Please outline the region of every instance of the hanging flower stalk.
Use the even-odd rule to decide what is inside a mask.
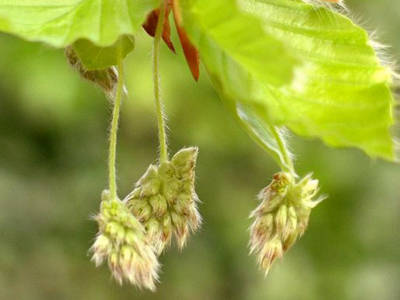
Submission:
[[[99,225],[99,232],[95,242],[91,249],[93,253],[93,260],[98,266],[106,259],[115,279],[120,283],[127,281],[140,287],[145,287],[151,290],[155,290],[155,282],[158,278],[157,272],[159,267],[157,257],[171,241],[172,235],[176,237],[178,247],[182,249],[185,244],[190,231],[196,231],[202,221],[197,209],[198,198],[194,188],[195,174],[195,167],[198,153],[198,149],[194,147],[180,150],[169,160],[165,119],[161,99],[159,66],[160,44],[165,28],[165,17],[169,5],[166,1],[157,12],[156,25],[154,36],[153,63],[154,97],[157,117],[160,155],[158,165],[150,165],[147,171],[137,183],[134,190],[121,202],[117,195],[116,172],[115,164],[116,156],[117,132],[121,100],[123,91],[122,64],[119,65],[118,72],[120,76],[117,87],[115,91],[113,117],[111,122],[109,156],[109,189],[103,193],[100,213],[95,218]],[[92,79],[97,73],[85,71],[75,58],[70,50],[68,54],[72,65],[80,72],[83,77],[100,85],[105,90],[102,81],[98,82]],[[101,75],[109,70],[103,70]]]
[[[169,160],[166,126],[160,90],[160,56],[160,44],[162,38],[166,42],[170,49],[175,50],[169,38],[170,32],[168,17],[173,2],[168,0],[163,2],[159,8],[150,13],[144,26],[147,32],[154,37],[153,56],[153,73],[155,104],[158,122],[159,150],[160,156],[158,165],[150,165],[147,171],[136,184],[134,191],[127,196],[124,200],[135,216],[141,221],[145,228],[149,239],[154,246],[157,254],[161,254],[165,247],[170,244],[172,235],[175,235],[178,247],[183,249],[190,231],[194,232],[200,227],[201,218],[197,208],[198,197],[195,191],[195,169],[198,152],[198,148],[194,147],[182,149]]]
[[[120,284],[127,281],[139,287],[144,287],[154,291],[155,283],[158,279],[157,271],[158,273],[159,264],[153,248],[146,237],[146,233],[144,228],[141,224],[130,212],[124,203],[119,199],[117,194],[116,171],[116,159],[117,135],[120,111],[124,87],[124,75],[122,59],[119,59],[118,70],[118,77],[116,89],[112,86],[110,80],[110,88],[104,86],[104,80],[98,80],[97,74],[115,74],[109,70],[105,70],[93,72],[85,71],[80,65],[78,59],[74,57],[72,51],[67,51],[67,56],[70,62],[77,66],[82,76],[100,85],[106,93],[111,93],[113,104],[113,109],[110,132],[108,167],[109,165],[109,189],[103,191],[99,214],[94,218],[98,224],[99,230],[94,243],[90,250],[92,254],[92,259],[98,267],[106,260],[113,276]]]

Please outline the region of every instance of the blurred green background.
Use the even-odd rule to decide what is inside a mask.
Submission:
[[[243,132],[226,111],[213,90],[204,71],[197,85],[191,78],[181,54],[173,55],[163,46],[162,68],[163,92],[168,113],[171,151],[175,152],[183,146],[199,145],[200,151],[197,173],[197,190],[202,202],[200,209],[205,221],[201,231],[192,237],[186,249],[181,253],[174,247],[161,257],[162,265],[161,283],[156,293],[138,290],[131,286],[120,287],[112,280],[107,267],[95,268],[86,254],[96,232],[96,224],[88,218],[98,211],[100,193],[106,185],[107,133],[111,107],[99,90],[80,79],[66,63],[62,52],[40,44],[32,44],[0,34],[0,299],[147,299],[184,300],[335,299],[400,300],[400,166],[379,161],[372,161],[357,150],[329,149],[320,142],[291,137],[296,150],[298,171],[303,175],[312,170],[321,181],[322,191],[330,197],[313,211],[308,232],[283,259],[275,264],[267,278],[258,270],[254,257],[248,256],[248,214],[257,204],[255,196],[260,189],[268,184],[277,167]],[[129,98],[124,101],[119,141],[118,158],[120,193],[125,196],[150,163],[155,162],[157,151],[156,120],[154,114],[151,77],[151,39],[141,33],[136,50],[127,61]],[[400,58],[400,3],[389,0],[354,1],[348,3],[357,19],[370,29],[377,29],[380,41],[394,46],[388,51],[395,58]]]

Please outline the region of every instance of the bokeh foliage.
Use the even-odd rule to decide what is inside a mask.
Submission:
[[[400,298],[400,237],[398,233],[400,226],[399,167],[385,162],[371,161],[359,151],[329,149],[321,143],[293,138],[298,155],[297,168],[302,175],[312,170],[321,182],[323,192],[330,197],[313,212],[307,234],[271,272],[267,280],[257,269],[254,257],[247,256],[249,213],[256,205],[255,194],[269,182],[277,167],[246,135],[226,112],[206,77],[202,76],[199,84],[194,83],[182,61],[182,53],[174,57],[164,47],[162,69],[165,101],[169,115],[170,141],[174,152],[183,146],[198,145],[200,149],[197,177],[197,191],[203,203],[199,206],[205,220],[202,230],[190,240],[187,248],[180,254],[175,248],[160,259],[163,264],[162,282],[157,293],[141,292],[130,286],[119,288],[110,278],[107,268],[95,269],[86,254],[96,231],[96,225],[88,216],[97,212],[101,190],[106,186],[106,142],[110,107],[100,91],[82,81],[65,62],[62,52],[39,44],[30,44],[1,34],[0,42],[0,201],[0,299],[210,299],[256,300],[263,299],[373,299],[392,300]],[[124,101],[119,146],[119,171],[121,191],[125,195],[148,165],[156,159],[157,131],[152,99],[151,66],[151,40],[143,34],[137,42],[137,48],[127,61],[129,98]],[[399,58],[400,38],[396,29],[400,26],[400,5],[388,0],[355,1],[351,3],[358,15],[367,16],[367,24],[382,31],[382,40],[394,46],[391,52]]]

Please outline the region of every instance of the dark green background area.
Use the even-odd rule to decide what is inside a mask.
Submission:
[[[89,217],[98,211],[101,190],[106,187],[107,172],[106,167],[108,122],[110,118],[110,105],[99,90],[80,79],[65,62],[62,51],[37,44],[31,44],[0,34],[0,299],[58,299],[79,299],[246,300],[296,300],[331,299],[400,300],[400,166],[379,161],[372,161],[357,150],[329,149],[320,142],[292,137],[292,147],[297,154],[297,168],[303,176],[312,170],[321,183],[322,192],[330,196],[313,211],[307,233],[284,258],[275,264],[267,278],[258,270],[254,257],[248,255],[249,212],[258,204],[254,195],[270,181],[272,174],[278,170],[273,161],[246,136],[225,109],[212,88],[204,71],[198,84],[192,80],[180,52],[174,56],[163,46],[162,65],[163,94],[168,114],[171,152],[175,152],[184,146],[198,145],[201,149],[197,169],[197,190],[202,202],[200,209],[204,219],[202,229],[191,238],[185,250],[181,253],[173,246],[161,259],[162,264],[161,283],[156,293],[138,290],[131,286],[120,287],[112,280],[107,267],[95,268],[87,254],[96,232],[96,225]],[[152,93],[151,56],[151,39],[141,33],[137,43],[137,48],[127,61],[129,97],[124,101],[119,139],[118,162],[120,195],[126,195],[151,162],[155,162],[157,154],[157,132]],[[350,3],[356,20],[370,29],[377,29],[380,41],[394,46],[387,53],[400,59],[400,4],[390,0],[354,1]]]

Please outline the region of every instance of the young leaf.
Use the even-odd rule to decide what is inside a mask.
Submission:
[[[159,8],[158,8],[149,13],[145,22],[143,25],[144,30],[152,37],[155,37],[161,9]],[[171,9],[170,5],[168,5],[165,10],[165,16],[164,20],[162,37],[164,41],[170,50],[174,53],[176,53],[176,51],[172,41],[171,40],[171,30],[169,18],[169,14],[171,10]]]
[[[289,151],[283,129],[267,124],[264,120],[260,119],[258,115],[254,113],[254,111],[245,105],[236,102],[236,114],[239,121],[247,132],[264,150],[270,154],[272,158],[276,161],[283,171],[295,174],[295,172],[292,160],[293,154],[289,152]]]
[[[120,36],[125,34],[130,35],[134,34],[141,26],[146,16],[157,4],[158,0],[22,0],[18,1],[12,0],[0,0],[0,18],[7,20],[8,24],[1,24],[0,30],[17,35],[30,41],[38,41],[45,42],[56,47],[64,47],[71,44],[77,40],[82,38],[86,38],[98,46],[106,47],[112,45]]]
[[[366,32],[346,17],[324,7],[315,7],[298,0],[240,0],[244,10],[259,17],[263,22],[266,31],[286,44],[298,58],[304,62],[303,66],[296,71],[296,75],[291,85],[283,89],[269,88],[280,107],[281,120],[296,133],[307,136],[318,136],[331,146],[357,146],[373,157],[381,157],[391,160],[395,158],[394,147],[389,127],[393,124],[393,98],[389,87],[391,83],[391,71],[380,63]]]
[[[379,61],[365,31],[357,26],[347,18],[326,8],[313,6],[300,0],[261,0],[219,1],[181,0],[185,29],[198,48],[202,59],[215,84],[226,100],[244,104],[252,114],[263,121],[265,127],[272,125],[285,125],[300,135],[320,137],[331,146],[354,146],[362,149],[372,156],[385,158],[390,160],[394,159],[394,148],[389,129],[393,123],[393,99],[389,88],[391,77],[390,73]],[[273,72],[279,69],[289,70],[295,68],[294,76],[287,75],[285,83],[283,73]],[[261,32],[254,17],[264,24]],[[264,43],[264,39],[271,39],[272,43]],[[282,49],[275,52],[270,49]]]
[[[263,30],[261,22],[257,18],[239,10],[236,1],[228,0],[209,1],[195,0],[180,0],[180,12],[183,17],[183,25],[192,40],[196,45],[201,54],[203,60],[207,67],[213,67],[213,64],[225,64],[223,56],[233,60],[238,63],[243,70],[247,71],[248,75],[256,77],[260,81],[270,83],[279,86],[290,83],[292,79],[294,66],[297,62],[285,49],[282,43]],[[224,71],[228,72],[229,66],[225,66]]]
[[[200,52],[201,59],[205,65],[214,85],[224,101],[239,122],[248,133],[264,149],[269,153],[284,170],[294,173],[289,153],[285,153],[286,149],[278,146],[275,134],[280,135],[279,130],[275,131],[274,126],[258,115],[258,110],[265,107],[263,102],[267,91],[263,83],[268,83],[278,86],[282,86],[291,82],[294,69],[297,64],[296,60],[285,50],[281,42],[272,37],[264,31],[259,21],[255,18],[239,10],[234,1],[228,0],[215,1],[211,2],[197,0],[181,0],[180,5],[184,28]],[[273,116],[273,103],[271,103],[269,115]],[[284,144],[283,136],[278,136]]]
[[[172,3],[174,19],[177,31],[181,45],[182,45],[183,51],[186,61],[195,80],[198,81],[200,74],[200,60],[199,53],[195,46],[191,42],[185,30],[182,25],[182,19],[180,15],[179,2],[180,1],[168,0],[173,2]]]
[[[134,39],[130,36],[124,35],[119,38],[112,46],[105,47],[101,47],[97,46],[90,41],[85,39],[81,39],[77,41],[73,44],[73,48],[82,63],[87,70],[92,70],[105,69],[110,66],[117,65],[119,57],[124,58],[134,49]]]
[[[133,35],[141,26],[146,16],[157,4],[158,0],[18,0],[0,0],[0,31],[13,34],[30,41],[44,42],[56,47],[62,48],[72,44],[78,40],[80,40],[75,46],[83,64],[89,69],[98,69],[108,67],[112,61],[113,65],[116,58],[111,56],[117,51],[115,43],[121,38],[125,54],[133,49],[131,41],[128,37]],[[86,53],[95,50],[95,45],[108,53],[103,53],[104,62],[100,58],[87,60]],[[82,44],[88,45],[90,49],[83,49]]]

